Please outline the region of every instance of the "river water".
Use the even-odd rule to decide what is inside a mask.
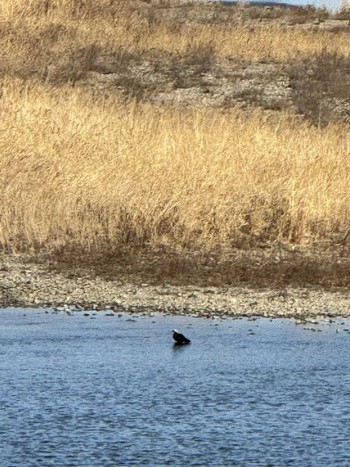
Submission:
[[[132,317],[126,314],[111,317],[102,312],[95,315],[56,313],[38,310],[4,309],[0,314],[0,467],[53,466],[163,466],[167,465],[220,466],[280,466],[284,465],[309,466],[350,465],[350,333],[345,330],[350,324],[349,320],[324,321],[307,331],[292,320],[217,320],[186,317]],[[192,340],[191,346],[173,347],[172,328],[179,329]]]

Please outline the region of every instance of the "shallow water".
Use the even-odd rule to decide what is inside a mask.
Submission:
[[[0,463],[1,467],[30,466],[210,465],[285,465],[308,466],[349,465],[350,413],[350,334],[342,329],[350,327],[350,320],[330,324],[325,322],[315,327],[323,332],[305,330],[290,320],[208,320],[185,317],[137,317],[135,321],[128,321],[131,316],[109,317],[102,312],[85,318],[81,312],[73,315],[46,313],[42,310],[13,310],[0,310]],[[171,331],[175,326],[193,340],[191,346],[173,347]]]

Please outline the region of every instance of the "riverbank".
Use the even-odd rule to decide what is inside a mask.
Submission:
[[[349,311],[348,291],[350,286],[350,131],[349,11],[330,13],[324,9],[262,5],[235,5],[189,2],[156,4],[139,0],[94,2],[25,0],[3,0],[0,7],[2,66],[0,74],[1,131],[0,152],[0,306],[72,308],[153,313],[157,311],[200,316],[282,316],[347,315]]]
[[[29,256],[19,255],[7,255],[0,257],[0,307],[49,307],[64,311],[68,309],[106,311],[111,314],[126,311],[133,313],[148,313],[163,312],[174,315],[190,315],[210,318],[223,316],[250,317],[258,316],[274,318],[291,317],[302,320],[314,318],[320,316],[332,318],[337,316],[350,317],[350,295],[345,287],[322,287],[318,285],[309,285],[305,287],[288,284],[276,283],[270,286],[258,287],[251,283],[226,285],[196,284],[189,279],[187,285],[171,279],[155,281],[150,275],[145,275],[143,282],[140,274],[131,274],[126,266],[113,275],[101,274],[97,270],[87,266],[58,268],[58,263],[47,261],[34,261]]]

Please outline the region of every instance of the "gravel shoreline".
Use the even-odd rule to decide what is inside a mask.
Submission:
[[[148,313],[161,312],[176,315],[189,315],[208,318],[228,316],[235,317],[248,317],[293,318],[301,320],[312,319],[316,317],[350,317],[350,293],[344,290],[329,291],[321,288],[297,288],[293,287],[275,288],[254,288],[242,286],[232,287],[217,287],[159,285],[132,282],[129,275],[119,276],[114,280],[107,280],[101,277],[92,277],[82,271],[69,275],[55,271],[50,271],[45,265],[31,262],[22,256],[8,255],[0,257],[0,307],[49,307],[64,311],[67,307],[77,310],[109,310],[110,314],[119,312]]]

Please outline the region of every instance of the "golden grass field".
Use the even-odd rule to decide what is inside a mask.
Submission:
[[[200,24],[185,22],[179,27],[174,27],[171,21],[157,21],[157,11],[151,8],[146,8],[147,4],[141,1],[123,0],[50,0],[2,0],[0,8],[0,15],[3,27],[12,30],[11,41],[2,41],[2,54],[11,61],[17,61],[22,65],[24,60],[29,58],[27,54],[31,52],[31,61],[36,59],[45,52],[34,48],[44,39],[52,49],[47,52],[47,66],[52,65],[50,58],[61,49],[63,54],[74,47],[102,46],[105,52],[122,49],[129,52],[145,52],[160,56],[163,52],[181,54],[190,49],[209,44],[220,57],[232,56],[257,59],[264,57],[284,60],[303,57],[307,58],[320,52],[326,48],[330,52],[336,52],[346,57],[350,57],[350,43],[348,33],[343,31],[333,34],[328,31],[303,30],[284,27],[277,23],[267,25],[258,21],[254,24],[220,23]],[[202,9],[204,5],[197,4],[193,8]]]
[[[0,243],[6,251],[51,251],[69,246],[89,251],[112,251],[126,245],[148,246],[167,245],[171,248],[192,251],[230,250],[243,244],[260,245],[277,241],[288,244],[310,245],[320,242],[335,244],[349,241],[350,197],[350,133],[348,124],[331,124],[323,128],[315,126],[290,112],[267,113],[258,109],[247,112],[238,109],[178,108],[125,99],[117,93],[104,95],[76,85],[80,75],[76,69],[76,79],[56,82],[49,77],[75,65],[69,62],[69,53],[77,47],[88,51],[97,46],[109,53],[114,50],[160,56],[164,53],[181,54],[195,45],[213,47],[218,57],[237,56],[256,60],[267,56],[276,60],[307,59],[325,50],[350,58],[349,33],[287,29],[278,24],[270,26],[257,24],[253,29],[243,25],[184,25],[179,33],[167,23],[150,22],[140,15],[141,4],[118,1],[99,1],[65,0],[2,0],[0,7],[0,20],[3,26],[0,41],[2,72],[0,76],[1,95],[0,144]]]
[[[87,246],[103,244],[107,241],[111,245],[130,241],[201,245],[234,245],[244,235],[263,240],[306,241],[326,237],[344,235],[349,227],[350,209],[350,134],[347,127],[334,126],[318,129],[284,114],[270,121],[259,110],[248,117],[236,110],[221,114],[211,110],[180,110],[155,107],[149,104],[127,103],[113,99],[97,102],[87,94],[68,87],[55,88],[39,84],[28,85],[18,79],[3,84],[1,131],[0,181],[1,185],[1,244],[25,244],[42,247],[71,242]]]

